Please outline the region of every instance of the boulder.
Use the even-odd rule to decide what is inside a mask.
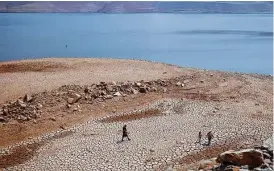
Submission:
[[[3,107],[3,115],[8,115],[9,113],[9,109],[7,107]]]
[[[26,94],[23,99],[24,102],[31,102],[33,99],[31,95],[27,94]]]
[[[56,118],[54,117],[50,117],[49,120],[54,121],[56,121]]]
[[[17,118],[17,120],[19,120],[26,121],[30,119],[22,115],[19,115]]]
[[[76,93],[74,93],[68,98],[67,102],[70,104],[73,104],[77,102],[81,97],[82,96]]]
[[[156,92],[157,90],[157,88],[156,87],[152,87],[151,90],[152,91]]]
[[[90,87],[86,87],[84,90],[85,93],[88,94],[92,92],[92,89]]]
[[[0,124],[2,122],[6,122],[7,121],[4,117],[0,116]]]
[[[106,88],[107,91],[109,92],[113,91],[113,87],[110,85],[109,84]]]
[[[223,170],[226,171],[240,171],[241,169],[241,168],[237,166],[230,165],[228,166]]]
[[[252,171],[273,171],[273,169],[268,167],[264,168],[258,167],[259,168],[254,168],[254,170]]]
[[[182,83],[181,82],[177,82],[176,85],[176,86],[180,86]]]
[[[272,136],[270,137],[266,140],[263,142],[263,147],[267,148],[270,152],[271,150],[273,154],[273,137]]]
[[[138,91],[133,88],[131,88],[131,93],[136,94],[138,94]]]
[[[26,108],[27,105],[21,100],[19,99],[18,98],[17,103],[18,105],[23,108]]]
[[[140,82],[137,82],[136,84],[139,88],[142,84]]]
[[[108,99],[112,99],[114,97],[111,95],[106,95],[105,98]]]
[[[38,103],[36,107],[36,109],[40,110],[41,108],[42,110],[43,105],[39,103]]]
[[[146,87],[142,86],[144,87],[140,87],[139,92],[142,93],[147,93],[147,91]]]
[[[116,96],[121,96],[121,93],[119,92],[117,92],[112,95]]]
[[[202,170],[200,169],[204,170],[208,170],[211,169],[217,164],[216,159],[217,158],[213,158],[208,160],[203,160],[199,162],[199,168],[197,169]]]
[[[107,91],[102,90],[98,92],[100,93],[99,94],[103,96],[108,94],[105,92]]]
[[[231,150],[220,154],[217,159],[216,161],[219,163],[231,163],[234,165],[240,166],[247,165],[251,168],[254,168],[259,166],[263,164],[264,163],[263,159],[263,155],[261,151],[253,149],[244,149],[246,150],[235,151]]]

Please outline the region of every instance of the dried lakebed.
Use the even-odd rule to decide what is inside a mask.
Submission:
[[[25,161],[18,165],[5,168],[4,170],[164,170],[171,167],[175,169],[184,169],[185,165],[198,161],[204,158],[214,157],[215,153],[203,153],[203,151],[222,146],[230,145],[230,149],[239,149],[248,146],[259,145],[272,134],[272,125],[271,112],[264,113],[264,117],[254,117],[252,114],[248,115],[249,103],[239,103],[231,101],[222,102],[182,99],[173,99],[164,99],[138,109],[130,113],[116,113],[117,117],[112,114],[111,116],[94,119],[66,130],[60,130],[56,133],[72,131],[74,133],[58,138],[54,138],[39,147],[29,160]],[[214,137],[211,146],[206,146],[207,141],[203,135],[202,144],[196,143],[199,130],[205,135],[209,131],[213,131]],[[120,142],[122,134],[122,127],[126,123],[128,126],[129,135],[132,141]],[[24,143],[42,142],[55,136],[54,132]],[[8,150],[2,149],[2,156],[9,154]],[[197,152],[201,152],[201,155],[194,157],[188,157]],[[144,115],[141,117],[133,118],[139,113]],[[261,110],[262,106],[255,106],[256,109]],[[147,111],[149,117],[145,117],[146,112],[140,111]]]

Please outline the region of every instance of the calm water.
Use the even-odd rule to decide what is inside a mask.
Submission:
[[[233,71],[255,73],[272,74],[273,26],[271,14],[256,15],[204,14],[83,14],[2,14],[0,16],[0,60],[3,61],[27,58],[52,57],[109,57],[116,58],[145,59],[153,61],[159,61],[184,66]]]

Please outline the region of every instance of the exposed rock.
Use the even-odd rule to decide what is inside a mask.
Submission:
[[[19,99],[18,98],[17,103],[18,105],[23,108],[26,108],[27,105],[21,100]]]
[[[74,99],[75,98],[68,98],[67,102],[70,104],[73,104],[75,102]]]
[[[39,103],[38,103],[36,107],[38,110],[42,109],[43,105]]]
[[[169,167],[164,170],[167,171],[176,171],[176,169],[173,169],[172,166],[169,166]]]
[[[216,159],[217,158],[212,158],[214,159],[204,160],[200,161],[199,164],[199,168],[197,169],[202,170],[200,169],[204,170],[208,170],[211,169],[217,164]]]
[[[226,171],[240,171],[241,169],[241,168],[237,166],[230,165],[228,166],[223,170]]]
[[[263,159],[263,155],[261,151],[253,149],[244,149],[246,150],[236,151],[231,150],[220,154],[217,159],[216,161],[219,163],[231,163],[238,166],[247,165],[252,168],[258,167],[264,163]]]
[[[31,102],[33,99],[31,95],[27,94],[26,94],[23,99],[25,103],[26,102]]]
[[[82,96],[76,93],[74,93],[71,95],[72,96],[68,98],[67,102],[70,104],[76,103],[81,97]]]
[[[176,85],[176,86],[180,86],[182,83],[181,82],[177,82]]]
[[[111,95],[106,95],[105,98],[108,99],[112,99],[114,97]]]
[[[152,91],[156,92],[157,90],[157,88],[156,87],[152,87],[151,90]]]
[[[66,129],[66,126],[62,125],[59,127],[64,130]]]
[[[84,91],[86,93],[90,94],[92,91],[93,90],[89,87],[86,87]]]
[[[140,82],[137,82],[136,84],[139,88],[142,84]]]
[[[140,87],[139,92],[142,93],[147,93],[147,91],[146,87]]]
[[[56,119],[57,118],[53,117],[48,118],[53,121],[56,121]]]
[[[272,171],[274,170],[268,167],[264,168],[257,167],[259,168],[254,168],[254,170],[252,171]]]
[[[7,121],[4,117],[0,116],[0,122],[6,122]]]
[[[100,93],[99,94],[103,96],[108,94],[105,92],[107,91],[102,90],[98,92]]]
[[[266,140],[263,142],[263,147],[267,148],[270,152],[271,150],[273,155],[273,136],[272,136],[270,137]]]
[[[107,91],[109,92],[113,91],[113,87],[110,85],[109,84],[106,88]]]
[[[190,82],[190,80],[184,80],[183,83],[186,84]]]
[[[154,149],[150,149],[150,152],[155,152],[155,150]]]
[[[120,92],[117,92],[112,95],[116,96],[122,96]]]
[[[28,118],[22,115],[20,115],[16,118],[19,120],[23,121],[27,121],[28,119]]]
[[[138,91],[133,88],[131,88],[131,93],[136,94],[138,94]]]
[[[3,107],[3,115],[8,115],[9,111],[10,110],[6,107]]]

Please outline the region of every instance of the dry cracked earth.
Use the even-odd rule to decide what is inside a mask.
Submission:
[[[62,106],[66,106],[68,101],[58,100],[50,105],[44,105],[38,118],[23,121],[11,119],[4,123],[0,123],[0,129],[3,133],[1,139],[2,143],[0,151],[0,169],[7,170],[186,170],[190,169],[198,170],[197,162],[201,160],[214,157],[220,153],[231,149],[236,150],[260,145],[273,134],[272,76],[267,76],[209,71],[190,69],[186,72],[182,72],[174,73],[164,78],[156,74],[155,79],[147,78],[151,82],[143,82],[138,78],[133,81],[132,85],[142,84],[132,88],[139,92],[126,93],[120,89],[121,95],[114,97],[117,90],[108,92],[102,97],[95,97],[105,99],[102,101],[86,98],[74,103],[67,109],[56,110]],[[129,134],[130,140],[121,141],[122,135],[122,128],[126,123]],[[207,131],[212,131],[214,135],[211,145],[207,145],[206,135]],[[12,128],[19,125],[24,130],[13,133],[8,136],[8,131],[12,132]],[[197,143],[199,130],[203,135],[201,143]],[[48,122],[52,129],[42,129]],[[144,92],[140,92],[143,86],[150,87]],[[56,94],[57,82],[51,91]],[[78,93],[83,97],[85,93],[82,88]],[[41,130],[37,132],[33,133],[32,129]],[[158,85],[156,79],[162,79]],[[111,92],[113,96],[109,99],[103,97],[110,97]],[[75,118],[81,118],[76,123]],[[90,113],[98,113],[91,116]],[[2,73],[0,80],[4,77]],[[49,97],[45,95],[43,99]]]

